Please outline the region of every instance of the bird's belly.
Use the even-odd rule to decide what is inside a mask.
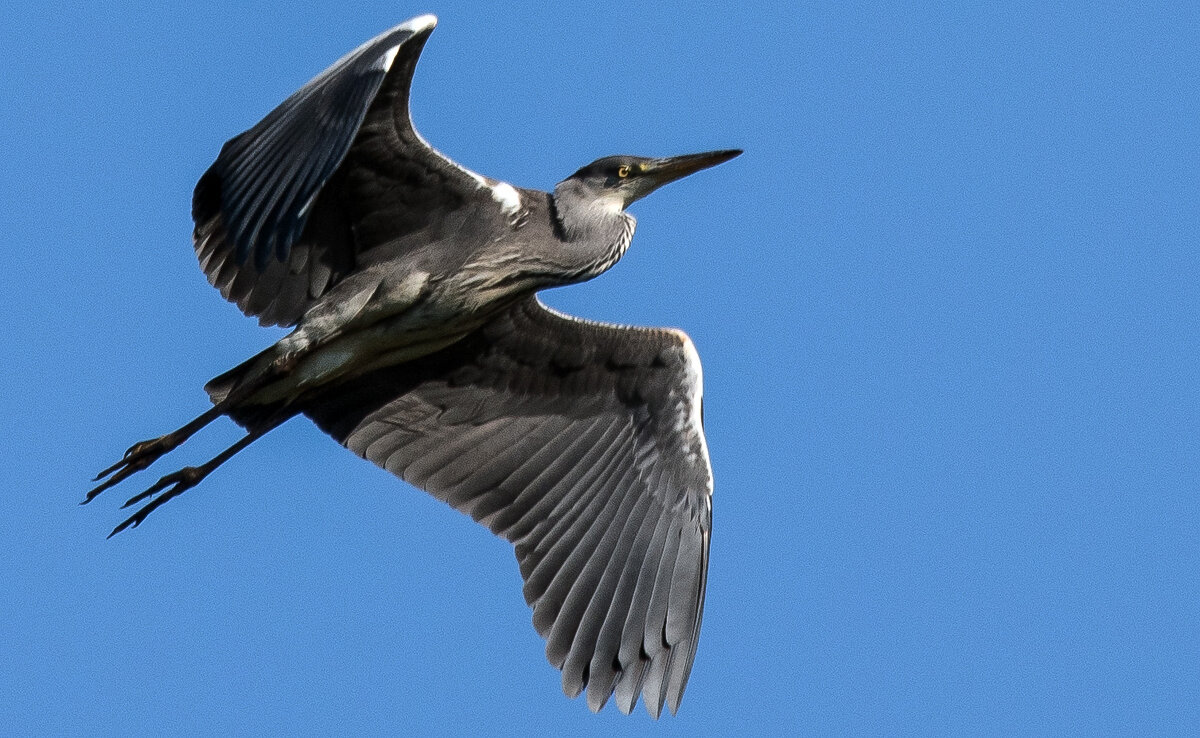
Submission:
[[[438,351],[456,342],[483,324],[493,313],[465,313],[435,303],[418,306],[407,312],[364,327],[333,340],[302,358],[287,375],[255,394],[252,402],[266,404],[293,399],[300,394],[334,381],[366,373],[373,370],[414,360]]]
[[[431,354],[459,340],[476,326],[470,325],[441,323],[434,326],[405,326],[387,325],[375,326],[334,341],[329,346],[319,350],[297,368],[297,380],[301,386],[324,383],[333,378],[357,375],[385,366],[406,362]]]

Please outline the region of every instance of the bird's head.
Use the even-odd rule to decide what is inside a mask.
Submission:
[[[663,158],[649,158],[621,155],[601,158],[582,168],[558,185],[557,191],[562,191],[565,185],[577,194],[608,206],[615,211],[620,211],[663,185],[698,171],[727,161],[741,154],[741,150],[721,150],[710,152]]]

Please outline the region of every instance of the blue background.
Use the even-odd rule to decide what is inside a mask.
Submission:
[[[625,260],[595,282],[546,294],[552,306],[589,318],[686,329],[705,360],[707,430],[717,482],[707,611],[695,669],[680,715],[654,725],[655,734],[1172,733],[1200,725],[1200,288],[1199,12],[1197,4],[1007,3],[698,3],[685,12],[641,3],[274,3],[14,3],[0,10],[0,295],[3,461],[0,465],[0,728],[6,733],[525,732],[579,735],[646,732],[650,720],[566,700],[531,626],[511,548],[468,519],[346,452],[302,419],[286,424],[134,530],[105,541],[134,482],[78,508],[91,476],[134,442],[172,429],[206,407],[202,383],[283,335],[254,325],[206,284],[190,250],[190,190],[223,144],[351,47],[410,16],[433,11],[441,18],[417,71],[412,114],[426,139],[475,171],[543,190],[605,153],[664,155],[739,146],[742,158],[668,187],[634,206],[640,230]],[[222,421],[143,478],[204,459],[239,435]]]

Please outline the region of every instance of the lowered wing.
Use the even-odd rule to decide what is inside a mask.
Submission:
[[[629,713],[641,692],[650,713],[657,717],[665,700],[673,713],[678,708],[693,662],[702,617],[710,537],[712,476],[701,425],[701,372],[692,342],[681,332],[611,326],[574,319],[549,310],[531,296],[461,342],[429,357],[359,377],[310,402],[304,413],[351,450],[456,507],[514,544],[536,630],[547,640],[547,659],[562,671],[563,689],[572,698],[587,688],[589,708],[598,711],[615,692],[619,709]]]

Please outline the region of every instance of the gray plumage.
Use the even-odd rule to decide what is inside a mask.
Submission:
[[[630,712],[640,692],[651,715],[678,708],[693,662],[702,618],[711,525],[712,478],[701,423],[701,372],[694,346],[680,331],[607,325],[563,316],[538,302],[536,290],[588,280],[611,267],[629,247],[636,223],[624,208],[663,184],[737,155],[732,150],[658,160],[625,156],[598,159],[559,184],[553,194],[517,188],[468,171],[440,155],[418,136],[408,116],[408,96],[413,69],[436,20],[423,15],[368,41],[312,80],[256,125],[228,142],[195,188],[195,250],[203,271],[221,294],[262,323],[296,326],[282,341],[206,385],[214,407],[173,433],[135,445],[85,501],[158,459],[217,417],[227,415],[248,429],[246,437],[206,464],[167,475],[126,504],[147,503],[113,532],[139,525],[153,509],[192,486],[238,451],[289,418],[303,413],[345,447],[468,514],[514,544],[536,630],[547,640],[547,659],[562,672],[563,690],[573,698],[585,690],[593,711],[615,694],[620,710]]]

